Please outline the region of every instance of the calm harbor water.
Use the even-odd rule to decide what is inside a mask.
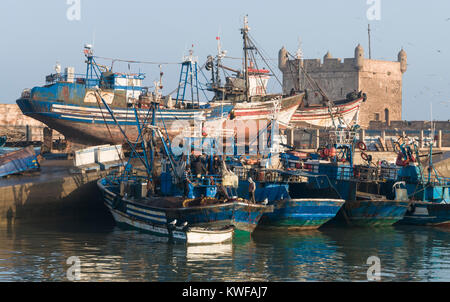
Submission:
[[[303,233],[269,232],[257,232],[251,237],[241,236],[229,244],[206,246],[189,246],[168,244],[153,236],[133,231],[119,229],[110,221],[67,221],[61,222],[30,224],[0,227],[0,281],[67,281],[67,271],[71,265],[65,263],[70,256],[79,257],[81,264],[81,281],[308,281],[367,281],[368,257],[377,256],[381,261],[381,281],[450,281],[450,229],[420,228],[412,227],[372,229],[335,228]]]

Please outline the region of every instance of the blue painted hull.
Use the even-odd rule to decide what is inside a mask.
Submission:
[[[267,200],[269,205],[273,205],[275,210],[271,213],[267,213],[263,215],[260,224],[263,227],[279,227],[295,229],[316,229],[335,217],[338,212],[344,203],[345,200],[328,198],[307,198],[291,199],[289,192],[289,184],[284,184],[262,183],[257,182],[257,188],[255,194],[255,198],[256,202],[260,203]],[[248,198],[248,191],[249,181],[240,181],[238,191],[239,196]],[[296,198],[300,195],[296,193]]]
[[[344,223],[351,226],[368,227],[390,226],[403,219],[409,207],[409,201],[377,200],[359,200],[357,201],[346,201],[342,209],[336,217],[329,223]]]
[[[273,208],[261,205],[254,205],[242,202],[232,202],[214,205],[177,208],[167,208],[151,206],[132,200],[128,200],[119,196],[119,195],[108,189],[104,185],[104,180],[99,180],[98,185],[103,194],[106,205],[116,210],[120,211],[137,219],[141,219],[147,223],[157,225],[164,226],[173,221],[176,220],[180,223],[188,222],[189,226],[204,227],[224,227],[232,225],[238,230],[249,232],[253,232],[264,213],[273,211]]]
[[[405,225],[432,226],[450,226],[450,204],[424,202],[420,202],[413,205],[407,212],[402,220],[398,222],[398,224]]]
[[[369,227],[386,226],[390,226],[401,220],[404,216],[409,206],[409,201],[399,201],[386,199],[380,200],[370,200],[358,199],[357,194],[358,182],[345,179],[336,179],[337,175],[331,175],[331,183],[324,177],[319,176],[318,180],[310,181],[309,186],[303,186],[302,188],[309,191],[310,194],[320,194],[320,192],[328,192],[328,197],[338,196],[346,200],[345,204],[335,217],[326,225],[343,224],[351,226]],[[337,167],[331,166],[320,167],[320,168],[335,169],[333,170],[340,171]]]
[[[274,227],[283,227],[293,229],[317,229],[335,217],[338,212],[344,204],[344,200],[321,199],[312,199],[294,200],[290,199],[288,200],[282,200],[274,202],[274,212],[265,214],[262,218],[260,224],[261,226]]]
[[[396,181],[405,181],[408,195],[413,201],[411,206],[404,218],[397,224],[408,225],[433,226],[446,226],[450,225],[450,195],[449,197],[450,184],[446,178],[441,178],[439,182],[434,179],[429,183],[426,176],[422,179],[419,168],[414,166],[410,166],[399,169],[400,178],[388,181],[384,185],[384,191],[389,192]]]

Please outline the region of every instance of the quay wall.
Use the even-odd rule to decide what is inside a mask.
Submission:
[[[49,173],[36,177],[31,177],[28,182],[23,182],[22,177],[14,179],[1,180],[0,187],[0,224],[10,223],[14,223],[22,221],[34,221],[51,220],[56,218],[61,219],[65,217],[84,217],[87,215],[99,215],[106,210],[102,203],[101,195],[97,187],[96,182],[99,178],[105,175],[105,172],[94,172],[83,175],[79,174],[71,175],[67,173],[65,176]]]
[[[0,135],[7,135],[9,141],[21,141],[26,140],[27,136],[27,126],[30,132],[29,135],[29,140],[34,141],[43,141],[43,130],[46,126],[46,125],[30,117],[24,115],[20,109],[17,104],[0,104]],[[54,131],[54,138],[61,135]]]

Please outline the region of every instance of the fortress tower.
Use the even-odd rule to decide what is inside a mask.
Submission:
[[[319,59],[290,59],[284,46],[279,53],[279,67],[283,74],[283,93],[288,94],[293,90],[308,90],[308,96],[307,105],[318,104],[322,103],[322,98],[307,80],[301,71],[299,73],[299,66],[303,67],[310,77],[317,82],[331,100],[338,100],[345,99],[347,94],[354,91],[362,91],[367,94],[367,100],[362,106],[360,114],[360,126],[365,127],[369,126],[369,122],[376,120],[385,122],[389,124],[391,120],[402,120],[402,78],[407,69],[407,54],[403,49],[399,52],[397,61],[385,61],[368,59],[364,58],[364,50],[360,44],[355,49],[354,57],[345,59],[333,58],[329,51],[324,57],[323,62]]]

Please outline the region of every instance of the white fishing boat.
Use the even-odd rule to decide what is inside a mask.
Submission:
[[[337,120],[344,125],[358,124],[359,118],[359,114],[361,106],[364,101],[364,97],[360,97],[353,100],[345,100],[335,101],[334,105],[331,109],[331,113],[329,106],[322,105],[316,106],[300,106],[294,114],[291,120],[291,125],[296,126],[305,126],[310,125],[318,127],[323,127],[325,128],[334,127]],[[339,116],[339,119],[335,118]]]

